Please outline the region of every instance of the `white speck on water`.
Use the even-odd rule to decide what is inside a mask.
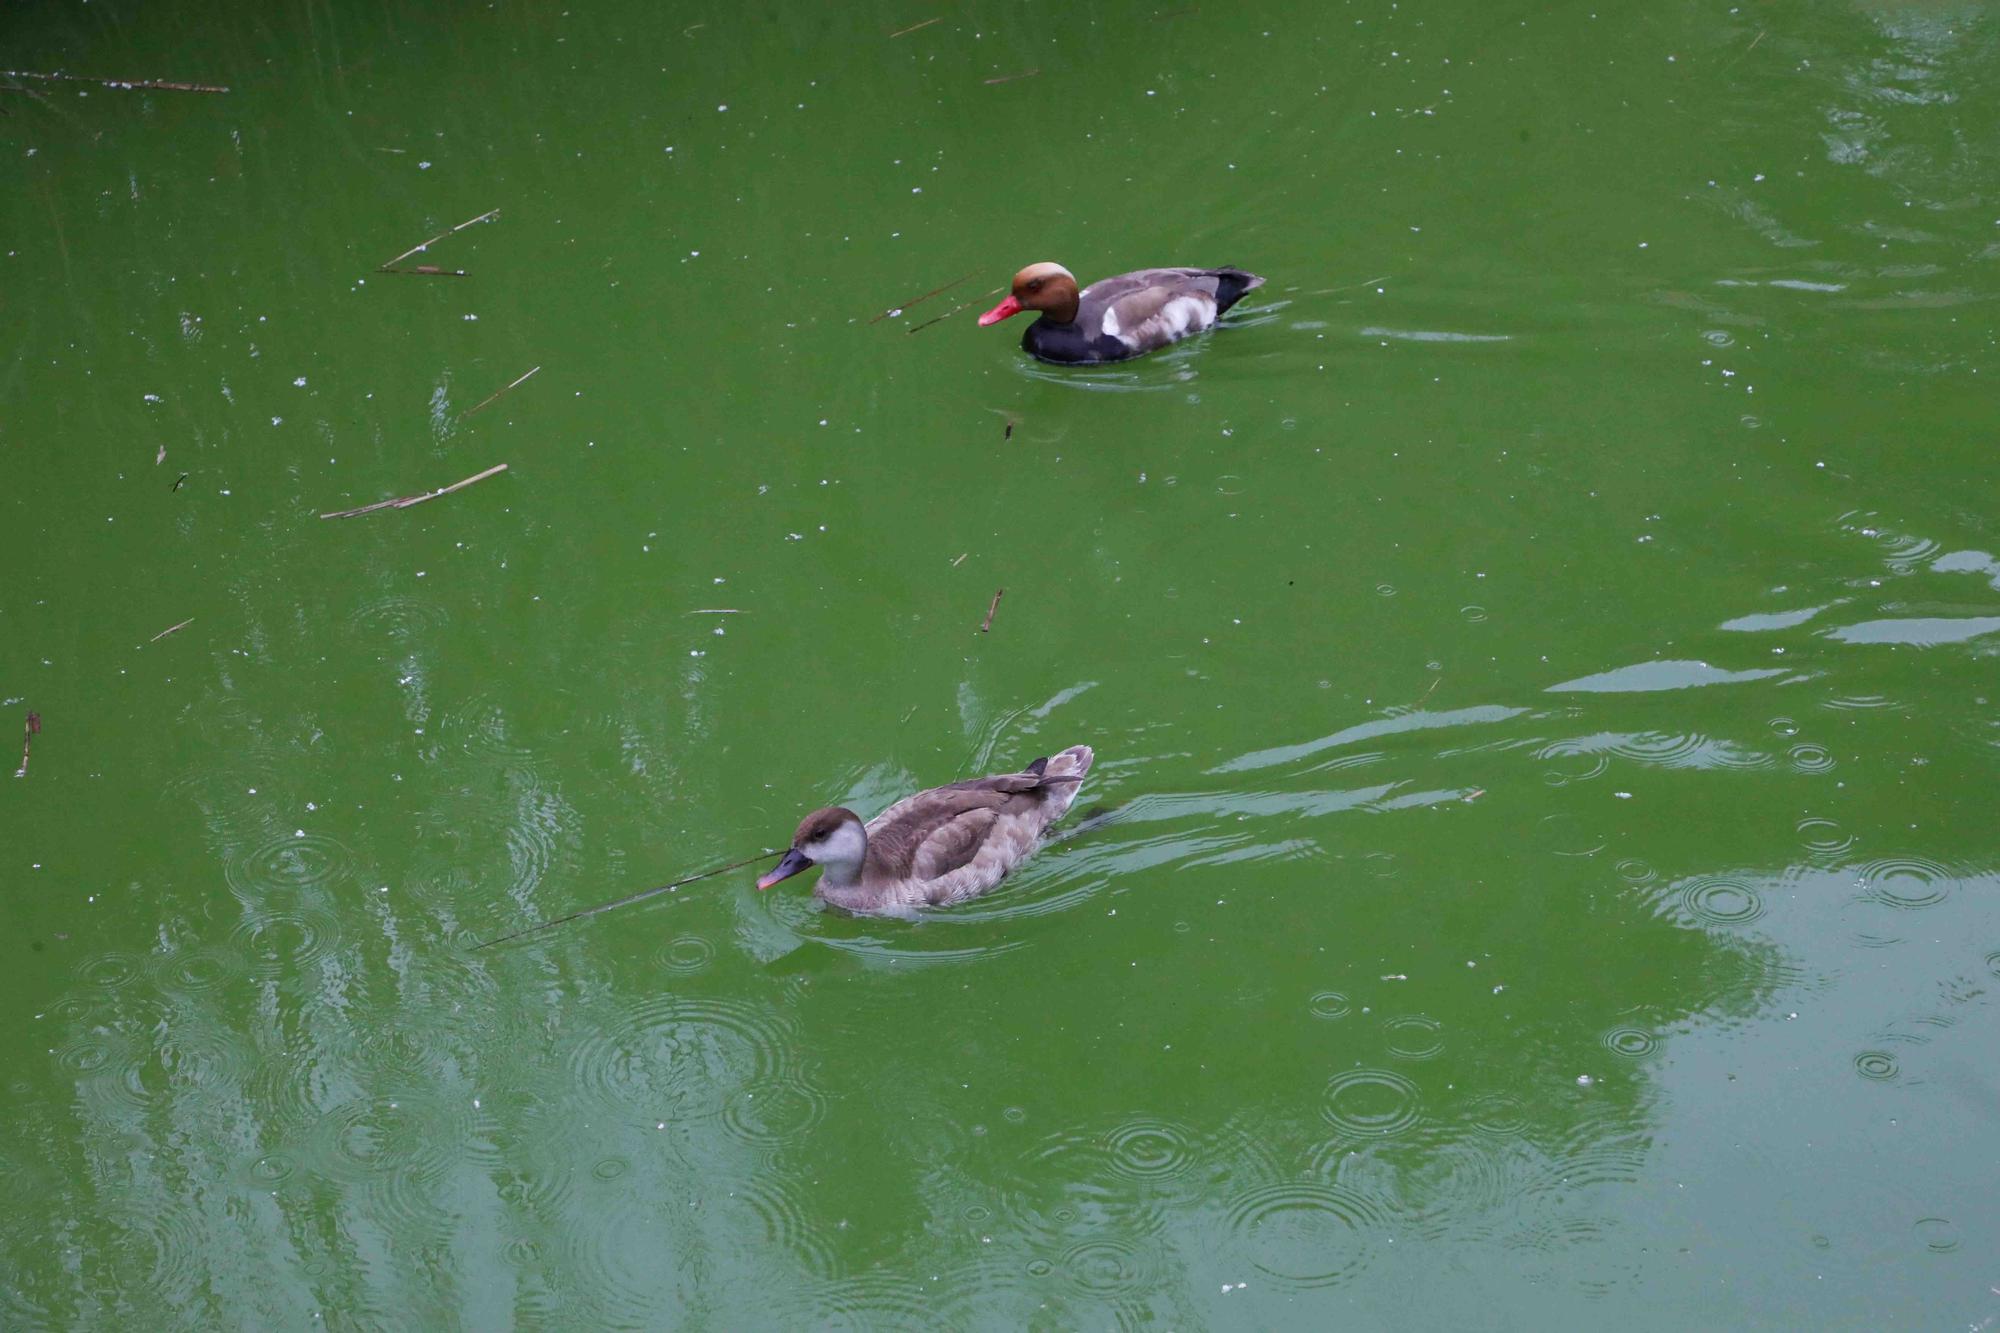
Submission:
[[[303,829],[295,830],[295,837],[302,838],[306,836]]]
[[[429,160],[419,161],[418,166],[420,170],[428,170],[433,165]]]
[[[1595,1081],[1591,1075],[1587,1074],[1577,1076],[1576,1081],[1577,1085],[1583,1087],[1589,1087],[1593,1085]]]
[[[308,382],[306,376],[299,376],[294,379],[293,383],[295,387],[306,387]]]
[[[719,104],[717,107],[717,112],[722,113],[727,112],[729,108],[727,104]]]
[[[284,419],[280,416],[273,416],[271,419],[271,425],[274,427],[282,425]]]
[[[475,314],[469,313],[463,317],[466,322],[473,322],[477,321],[479,317]]]

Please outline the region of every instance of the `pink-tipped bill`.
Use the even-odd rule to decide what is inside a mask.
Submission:
[[[811,866],[813,862],[797,849],[790,849],[785,855],[778,865],[756,881],[756,887],[760,890],[768,890],[778,883],[797,874]]]
[[[1021,312],[1024,308],[1018,300],[1011,294],[998,305],[979,317],[978,324],[983,327],[997,323]]]

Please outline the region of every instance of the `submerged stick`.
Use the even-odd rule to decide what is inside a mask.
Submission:
[[[894,39],[922,29],[942,21],[942,16],[936,16],[889,34],[889,39]]]
[[[230,87],[186,82],[146,79],[132,80],[82,76],[64,73],[0,70],[0,75],[13,78],[90,83],[112,88],[129,90],[145,89],[217,94],[230,92]]]
[[[353,517],[389,508],[407,508],[462,489],[508,469],[509,465],[502,463],[458,482],[432,491],[382,501],[348,510],[323,513],[318,517],[325,519]]]
[[[979,300],[975,300],[962,303],[940,315],[910,327],[907,332],[912,333],[939,323],[979,304]]]
[[[988,633],[996,611],[1004,592],[1004,588],[997,588],[994,594],[983,622],[979,630],[982,634]]]
[[[152,637],[149,642],[156,642],[160,639],[183,628],[192,623],[193,616],[188,619],[171,626]]]
[[[905,311],[924,301],[941,294],[963,283],[976,273],[976,268],[941,286],[899,305],[886,309],[870,320],[870,325]]]
[[[445,276],[463,278],[470,276],[464,269],[448,269],[435,265],[418,265],[410,268],[400,268],[386,267],[377,271],[396,275],[421,276]]]
[[[471,951],[478,951],[570,922],[644,900],[688,884],[761,862],[777,855],[773,850],[669,883],[581,910],[568,915],[534,925],[475,945]]]
[[[377,271],[394,271],[393,266],[412,255],[425,251],[427,247],[471,226],[497,216],[500,211],[498,207],[458,225],[411,248],[379,266]]]
[[[26,714],[24,725],[24,736],[22,762],[15,775],[18,778],[26,776],[28,771],[32,737],[41,730],[41,719],[37,713],[30,711]]]
[[[467,411],[464,415],[468,418],[490,404],[503,395],[536,374],[542,367],[537,365]]]
[[[982,81],[987,85],[995,85],[1036,76],[1040,73],[1039,67],[1024,72],[986,79]]]

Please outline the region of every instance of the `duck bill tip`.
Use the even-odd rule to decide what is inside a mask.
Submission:
[[[798,850],[794,849],[787,852],[781,861],[768,872],[758,878],[755,886],[760,890],[766,890],[810,867],[814,863]]]
[[[1020,312],[1023,308],[1019,301],[1010,294],[1005,300],[979,317],[978,322],[979,326],[986,327],[1004,320]]]

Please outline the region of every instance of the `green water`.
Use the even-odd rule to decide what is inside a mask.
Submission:
[[[1993,464],[2000,17],[1979,3],[1535,5],[1448,0],[1180,8],[300,5],[220,17],[128,3],[10,7],[0,23],[9,68],[226,83],[223,96],[43,82],[0,92],[0,740],[39,713],[28,775],[2,778],[0,1323],[9,1328],[984,1327],[1987,1327],[2000,1313],[2000,1005],[2000,537]],[[843,918],[740,872],[485,953],[477,941],[784,842],[799,814],[1004,768],[1079,741],[1100,758],[1064,836],[991,897],[914,923]],[[1050,258],[1089,278],[1151,263],[1240,264],[1270,278],[1217,332],[1141,362],[1082,373],[1038,366],[973,317],[1018,265]],[[418,508],[323,522],[317,515],[448,484],[503,462],[510,471]],[[497,207],[424,257],[467,278],[376,274],[399,249]]]

